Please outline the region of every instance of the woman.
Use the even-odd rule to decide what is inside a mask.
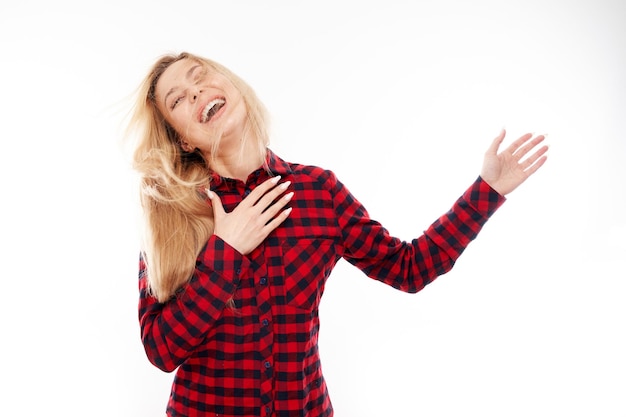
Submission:
[[[545,164],[547,147],[539,145],[545,137],[525,134],[501,153],[497,153],[506,133],[502,131],[486,152],[480,176],[443,216],[412,242],[403,242],[387,233],[366,211],[331,171],[283,161],[267,147],[266,112],[250,87],[222,65],[185,53],[160,58],[142,83],[132,125],[139,129],[134,163],[141,176],[141,195],[146,223],[139,278],[141,338],[150,362],[166,372],[176,371],[167,410],[167,416],[333,416],[333,412],[318,358],[318,307],[327,277],[340,257],[346,259],[371,277],[406,292],[416,292],[452,267],[458,257],[509,193]]]

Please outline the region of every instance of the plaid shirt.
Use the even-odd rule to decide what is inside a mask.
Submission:
[[[244,416],[313,417],[332,416],[333,412],[318,356],[319,306],[325,283],[337,261],[342,257],[371,277],[402,291],[414,293],[452,268],[455,261],[504,199],[479,177],[448,211],[412,242],[405,242],[393,237],[377,222],[369,218],[365,209],[332,172],[317,167],[286,163],[269,150],[268,162],[271,172],[291,181],[295,194],[289,205],[294,208],[288,219],[270,234],[262,244],[247,256],[243,256],[214,234],[198,255],[194,276],[169,302],[162,304],[146,294],[145,264],[140,260],[140,289],[139,316],[142,341],[149,360],[167,373],[177,369],[167,408],[167,416]],[[246,182],[214,176],[212,188],[220,197],[227,212],[233,210],[251,190],[268,178],[269,174],[262,168],[250,175]],[[232,297],[237,308],[225,306]]]

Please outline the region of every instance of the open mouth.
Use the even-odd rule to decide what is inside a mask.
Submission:
[[[213,116],[225,105],[226,101],[222,98],[215,98],[208,103],[202,111],[201,116],[200,122],[203,123],[210,121]]]

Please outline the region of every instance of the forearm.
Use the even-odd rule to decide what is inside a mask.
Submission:
[[[439,276],[449,271],[470,242],[475,238],[488,219],[505,200],[485,182],[479,177],[455,203],[450,210],[440,217],[420,236],[408,243],[390,236],[382,226],[365,216],[351,216],[353,223],[343,228],[348,232],[346,259],[362,270],[369,276],[402,291],[414,293],[420,290]]]
[[[152,297],[147,295],[145,281],[140,283],[139,317],[142,341],[149,360],[157,367],[167,372],[171,372],[184,362],[188,357],[205,338],[221,316],[225,307],[235,292],[242,272],[249,267],[249,261],[218,237],[212,236],[198,257],[196,268],[193,276],[189,282],[177,292],[176,296],[165,303],[159,303]]]

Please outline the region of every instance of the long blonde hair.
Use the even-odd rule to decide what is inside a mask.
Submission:
[[[147,276],[150,293],[160,302],[165,302],[190,280],[194,271],[196,258],[213,232],[213,214],[205,199],[211,172],[211,160],[207,161],[199,151],[187,153],[180,147],[179,134],[165,120],[155,103],[155,87],[160,77],[170,65],[183,59],[192,59],[225,76],[239,90],[247,108],[248,115],[244,131],[251,133],[242,137],[242,150],[244,141],[249,137],[254,139],[260,156],[264,162],[269,141],[267,112],[251,87],[227,68],[210,60],[184,52],[177,55],[165,55],[156,61],[139,87],[136,100],[128,127],[128,134],[137,140],[133,156],[133,165],[140,175],[140,199],[144,217],[142,256],[147,266]]]

